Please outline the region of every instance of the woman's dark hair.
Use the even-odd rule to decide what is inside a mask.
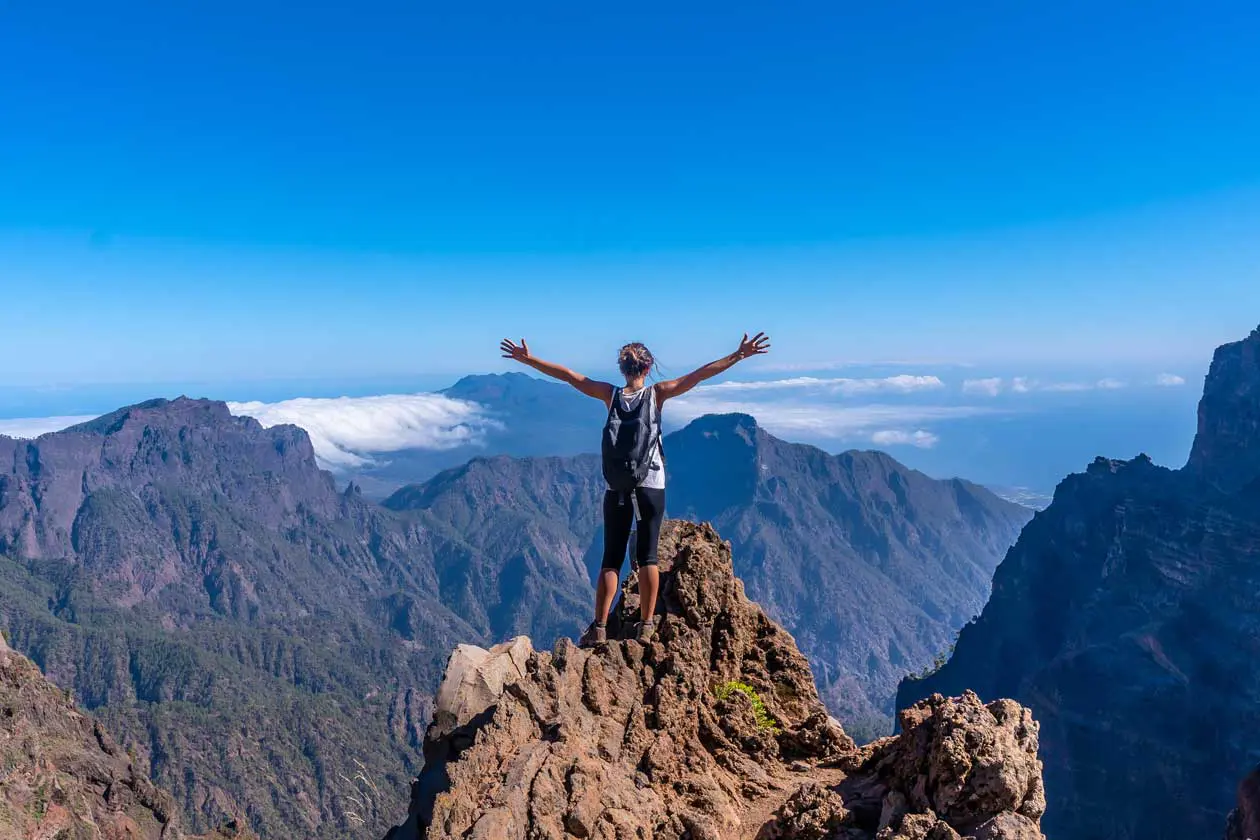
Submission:
[[[620,350],[618,356],[618,366],[623,375],[630,377],[634,377],[646,374],[654,364],[655,360],[652,354],[644,344],[637,342],[625,344]]]

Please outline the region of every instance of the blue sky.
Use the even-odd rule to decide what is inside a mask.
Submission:
[[[1260,306],[1260,57],[1252,39],[1260,12],[1252,3],[990,3],[908,11],[893,4],[686,4],[611,9],[595,4],[464,4],[456,10],[411,3],[312,4],[296,15],[288,5],[10,4],[0,14],[0,75],[22,82],[0,90],[0,267],[7,290],[0,328],[28,352],[1,374],[11,384],[399,376],[493,368],[500,334],[529,334],[538,348],[591,365],[630,330],[684,365],[711,355],[744,328],[773,330],[781,360],[799,364],[891,357],[1082,362],[1205,357],[1209,347],[1246,329]],[[643,324],[609,331],[619,312]]]
[[[1245,335],[1260,319],[1260,7],[1246,2],[890,4],[454,4],[378,3],[228,3],[211,4],[6,4],[0,12],[0,77],[19,82],[0,86],[0,332],[8,352],[0,374],[0,418],[97,411],[154,392],[189,391],[245,401],[436,388],[460,373],[503,369],[495,349],[502,335],[527,336],[537,351],[601,374],[622,340],[643,338],[674,371],[723,353],[744,329],[771,331],[776,351],[742,375],[772,378],[891,360],[908,363],[893,373],[924,374],[926,363],[968,365],[969,376],[1143,383],[1168,372],[1198,383],[1214,345]]]

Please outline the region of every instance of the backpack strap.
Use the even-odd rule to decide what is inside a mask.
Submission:
[[[615,413],[617,413],[622,393],[624,389],[622,387],[614,385],[612,394],[609,402],[608,421],[610,422]],[[618,495],[618,506],[624,506],[626,501],[626,493],[622,490]]]
[[[655,433],[653,442],[649,449],[649,454],[652,448],[657,448],[660,453],[662,468],[664,467],[663,438],[663,425],[661,417],[659,405],[657,402],[655,392],[655,386],[652,385],[650,395],[650,415],[655,425]]]

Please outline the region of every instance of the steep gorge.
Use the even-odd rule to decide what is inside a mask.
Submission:
[[[1140,838],[1158,840],[1218,836],[1233,803],[1236,782],[1260,757],[1260,332],[1218,348],[1206,379],[1192,455],[1183,470],[1159,468],[1142,455],[1128,462],[1099,458],[1082,474],[1069,476],[1058,486],[1052,505],[1033,519],[996,572],[992,596],[977,622],[963,629],[953,656],[937,674],[903,684],[898,703],[903,707],[933,693],[973,689],[985,696],[1008,696],[1028,705],[1041,722],[1049,810],[1045,823],[1050,836],[1089,840]]]

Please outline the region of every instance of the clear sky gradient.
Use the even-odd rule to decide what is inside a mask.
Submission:
[[[743,329],[771,330],[777,349],[764,363],[818,369],[840,361],[920,360],[969,362],[1019,376],[1021,366],[1140,367],[1199,375],[1214,345],[1246,334],[1260,319],[1260,6],[1254,3],[556,3],[5,3],[0,13],[0,286],[1,386],[371,379],[502,369],[495,348],[501,335],[526,336],[538,352],[586,367],[605,365],[621,341],[641,337],[677,368],[726,352]]]

